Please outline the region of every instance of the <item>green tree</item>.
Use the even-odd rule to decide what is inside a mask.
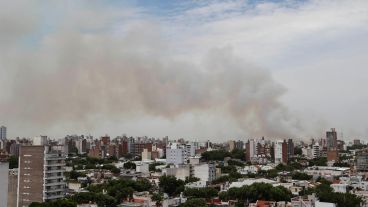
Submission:
[[[245,150],[239,149],[235,149],[232,151],[231,152],[230,156],[235,159],[239,159],[245,161]]]
[[[74,170],[72,170],[72,171],[67,174],[66,174],[69,178],[69,179],[73,180],[77,180],[78,177],[86,177],[86,174],[84,173],[79,172]]]
[[[124,169],[135,169],[136,167],[135,163],[129,161],[129,162],[124,163],[124,166],[123,164]]]
[[[299,172],[293,172],[292,175],[292,179],[297,180],[308,180],[312,179],[312,176],[309,175],[305,173]]]
[[[152,201],[154,201],[157,207],[158,207],[162,206],[162,202],[164,198],[162,193],[158,192],[160,193],[153,193],[152,198],[151,196]]]
[[[100,207],[108,206],[111,207],[115,207],[118,203],[116,199],[115,198],[108,195],[105,195],[101,193],[83,192],[82,193],[78,193],[71,197],[71,200],[73,200],[79,204],[85,203],[94,202]]]
[[[327,158],[325,157],[319,157],[321,158],[316,158],[314,159],[309,161],[309,166],[327,166]]]
[[[18,157],[14,155],[10,156],[8,159],[9,165],[9,169],[19,168],[18,167]]]
[[[184,207],[207,207],[207,205],[205,199],[201,198],[192,198],[194,199],[189,199],[181,206]]]
[[[236,160],[229,160],[228,163],[228,165],[231,165],[243,167],[246,165],[244,163]]]
[[[171,196],[177,195],[184,190],[184,186],[185,182],[182,180],[175,178],[177,177],[172,176],[168,176],[164,175],[159,178],[159,186],[161,190]]]
[[[185,182],[186,184],[189,183],[200,181],[200,179],[196,177],[192,176],[187,177],[185,178]]]
[[[221,198],[227,199],[238,200],[240,204],[247,200],[251,202],[262,199],[262,200],[281,201],[288,201],[290,200],[292,195],[290,191],[287,189],[281,186],[274,187],[270,184],[262,183],[255,183],[253,184],[248,186],[248,185],[243,186],[239,188],[230,188],[227,193],[228,194],[221,194]]]
[[[160,162],[156,162],[149,164],[149,170],[150,172],[157,171],[159,170],[156,170],[156,166],[164,165],[164,163]]]
[[[207,151],[201,154],[203,160],[204,159],[205,161],[209,161],[213,160],[220,161],[224,160],[225,157],[231,157],[231,153],[227,151],[223,150],[215,150],[211,151]]]
[[[208,199],[219,196],[218,195],[218,190],[214,188],[210,187],[205,187],[207,188],[186,188],[184,192],[184,195],[188,197],[197,198],[203,198]]]
[[[294,148],[294,155],[300,155],[301,157],[302,153],[302,148],[297,146]]]
[[[32,202],[30,205],[30,207],[76,207],[77,205],[78,204],[74,201],[69,199],[60,199],[62,200],[51,201],[42,203],[36,202]]]

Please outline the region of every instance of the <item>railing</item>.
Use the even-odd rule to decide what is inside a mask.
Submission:
[[[55,182],[49,183],[45,183],[44,186],[49,186],[62,185],[66,185],[66,182],[62,181],[60,182]]]
[[[65,169],[54,169],[50,170],[46,170],[45,173],[54,173],[65,172]]]
[[[44,199],[47,200],[56,199],[60,198],[64,198],[66,196],[63,194],[59,194],[61,195],[44,195]]]
[[[65,188],[57,188],[53,189],[45,189],[46,194],[47,193],[60,192],[64,192],[65,190]]]
[[[49,164],[47,163],[43,165],[46,167],[60,166],[65,166],[65,162],[60,162],[62,163],[56,163]]]
[[[45,178],[45,180],[58,179],[63,179],[64,177],[65,176],[60,176],[56,175],[48,176],[47,175],[43,178]]]

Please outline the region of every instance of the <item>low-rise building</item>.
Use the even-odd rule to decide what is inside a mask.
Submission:
[[[337,167],[319,166],[312,166],[314,167],[309,167],[304,170],[304,172],[316,178],[320,177],[329,178],[337,177],[347,175],[349,174],[350,168],[342,167]]]

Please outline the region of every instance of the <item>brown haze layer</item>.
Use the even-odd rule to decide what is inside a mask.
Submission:
[[[230,48],[214,49],[205,54],[201,62],[176,57],[170,53],[170,45],[166,43],[160,32],[151,32],[160,29],[147,23],[117,34],[113,32],[85,31],[80,28],[62,28],[53,32],[35,43],[25,46],[20,45],[21,34],[26,33],[29,26],[9,27],[16,29],[16,35],[3,34],[3,39],[7,38],[6,45],[2,48],[1,69],[8,77],[7,92],[0,101],[0,110],[1,118],[9,123],[20,123],[24,126],[42,128],[52,127],[65,123],[70,123],[78,127],[94,128],[98,122],[97,117],[118,120],[122,117],[157,116],[173,121],[179,116],[187,113],[218,114],[219,119],[226,118],[233,120],[245,135],[254,136],[285,137],[294,135],[299,129],[298,121],[289,115],[287,109],[278,101],[285,91],[282,86],[275,82],[270,73],[247,62],[233,54]]]

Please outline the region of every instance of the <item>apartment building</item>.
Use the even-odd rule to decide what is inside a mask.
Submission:
[[[287,148],[288,146],[286,141],[285,140],[283,141],[276,141],[274,145],[274,152],[275,164],[279,164],[281,163],[286,164],[288,161],[288,155]]]
[[[18,180],[17,207],[27,207],[33,202],[43,202],[63,198],[65,195],[65,186],[66,186],[64,174],[65,168],[65,157],[62,150],[63,146],[34,145],[32,146],[21,146],[20,149],[19,163]]]
[[[167,164],[174,164],[176,165],[181,164],[186,164],[189,162],[189,158],[194,156],[195,154],[195,149],[194,145],[190,144],[171,143],[167,146],[166,151]]]
[[[205,182],[210,182],[216,179],[216,167],[214,163],[204,163],[202,164],[194,165],[193,167],[193,171],[194,177],[196,177],[200,179],[200,181]]]

